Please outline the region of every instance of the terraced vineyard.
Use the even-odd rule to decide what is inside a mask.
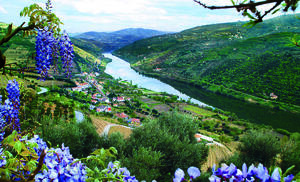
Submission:
[[[99,118],[100,117],[92,116],[91,117],[93,123],[96,128],[97,133],[100,135],[103,133],[104,129],[107,125],[111,124],[113,123],[110,123],[104,120]]]
[[[112,126],[109,131],[108,135],[109,135],[115,132],[119,132],[124,135],[124,138],[127,138],[131,135],[132,131],[131,129],[120,125],[118,126]]]
[[[202,166],[202,170],[205,171],[206,171],[210,168],[212,168],[214,164],[219,164],[222,160],[226,160],[227,159],[233,155],[235,150],[236,150],[237,144],[237,142],[232,142],[229,144],[225,146],[227,147],[214,145],[209,147],[209,152],[208,157],[206,163]]]

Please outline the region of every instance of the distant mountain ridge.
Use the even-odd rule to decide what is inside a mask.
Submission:
[[[90,42],[100,47],[104,51],[110,51],[115,50],[130,44],[138,40],[165,34],[169,32],[164,32],[150,29],[136,28],[127,28],[129,29],[124,29],[112,32],[96,32],[94,31],[82,33],[73,37],[83,39]]]
[[[201,26],[190,29],[177,33],[159,36],[154,37],[137,41],[114,52],[117,55],[131,63],[132,67],[143,73],[162,78],[172,79],[200,86],[218,92],[223,92],[227,89],[231,89],[266,99],[270,99],[270,93],[274,93],[279,96],[277,100],[300,105],[300,49],[292,44],[291,39],[293,37],[300,41],[300,20],[293,15],[286,15],[266,20],[251,28],[244,27],[245,22],[226,23]]]

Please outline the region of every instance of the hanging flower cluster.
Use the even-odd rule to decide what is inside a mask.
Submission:
[[[64,73],[66,74],[69,79],[71,76],[72,66],[74,54],[73,45],[67,33],[65,31],[61,37],[60,36],[59,45],[59,51],[61,58],[63,66],[63,69],[65,69]]]
[[[49,149],[44,141],[37,135],[36,135],[30,140],[27,142],[36,143],[38,146],[34,148],[39,157],[43,151],[47,152],[45,157],[44,160],[44,164],[47,166],[48,170],[44,170],[40,173],[38,173],[35,177],[35,181],[74,181],[78,182],[85,181],[86,177],[85,166],[79,161],[76,162],[75,160],[70,153],[69,148],[64,146],[63,143],[61,148],[51,148]]]
[[[2,102],[2,95],[0,95],[0,143],[4,138],[5,130],[4,132],[5,122],[4,117],[5,109],[3,105],[1,104]]]
[[[48,76],[48,72],[52,63],[53,59],[53,51],[52,47],[56,44],[56,42],[52,32],[47,30],[38,30],[38,33],[36,37],[36,68],[39,74],[40,74],[40,78],[38,79],[45,80]]]
[[[73,45],[69,37],[65,31],[59,38],[55,38],[53,32],[50,30],[41,29],[43,30],[38,30],[38,33],[36,39],[36,68],[41,76],[40,78],[41,80],[45,80],[48,76],[48,72],[52,65],[57,69],[56,66],[58,58],[58,54],[60,57],[63,65],[62,66],[65,70],[64,72],[67,76],[69,78],[71,77],[73,58],[74,58],[74,54]]]
[[[2,96],[0,96],[0,141],[4,140],[3,139],[4,134],[5,130],[3,127],[8,126],[11,131],[16,130],[20,132],[20,124],[18,116],[19,116],[20,100],[20,94],[18,82],[15,80],[12,81],[10,80],[7,85],[6,89],[8,96],[7,94],[8,99],[5,100],[4,105],[1,104],[2,100]]]

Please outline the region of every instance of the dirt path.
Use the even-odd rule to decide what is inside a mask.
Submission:
[[[102,135],[102,134],[104,131],[105,127],[113,123],[110,123],[99,118],[95,116],[91,116],[92,121],[94,125],[96,128],[97,133],[101,135]]]
[[[129,137],[132,131],[130,130],[133,130],[129,127],[124,126],[116,124],[111,123],[99,118],[100,117],[92,116],[91,117],[92,121],[94,125],[96,128],[97,133],[102,136],[105,135],[109,135],[114,132],[119,132],[124,135],[125,138]]]

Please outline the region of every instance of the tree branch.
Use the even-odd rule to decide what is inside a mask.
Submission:
[[[281,2],[277,2],[272,8],[265,12],[263,16],[259,17],[260,22],[261,22],[263,18],[277,7],[281,4]]]
[[[0,42],[0,46],[7,42],[14,36],[19,32],[22,31],[33,30],[35,28],[35,24],[32,24],[26,27],[24,27],[22,26],[26,23],[24,22],[11,33],[10,34],[3,37]]]
[[[255,2],[251,2],[247,4],[242,4],[227,6],[208,6],[200,1],[198,0],[192,0],[205,8],[213,10],[216,9],[229,9],[236,8],[236,9],[252,6],[257,6],[273,3],[279,3],[279,4],[283,2],[285,0],[267,0],[259,2],[253,3]]]
[[[35,171],[31,173],[29,177],[26,181],[32,181],[36,175],[42,168],[45,156],[46,156],[46,153],[44,149],[41,153],[37,168],[34,170]]]

